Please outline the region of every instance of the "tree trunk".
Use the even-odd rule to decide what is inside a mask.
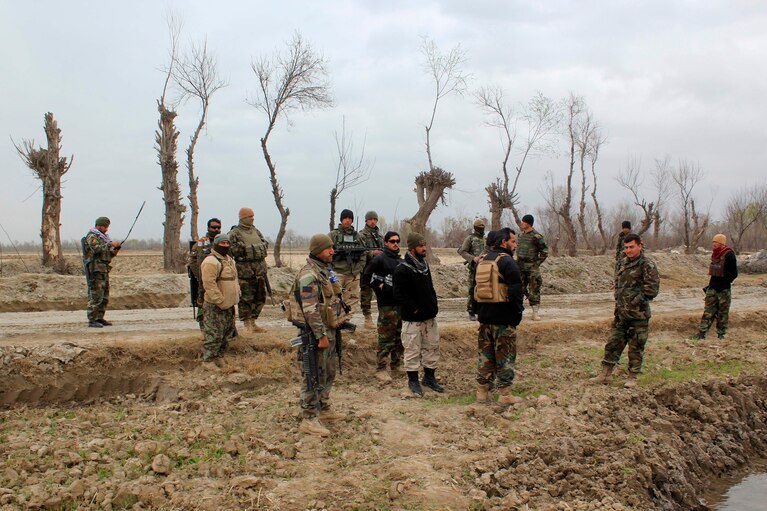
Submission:
[[[570,168],[566,183],[566,193],[564,202],[558,212],[562,220],[563,225],[567,238],[565,244],[565,248],[568,255],[573,257],[577,255],[577,233],[571,215],[572,191],[572,180],[575,164],[575,147],[573,134],[571,132],[570,163]]]
[[[330,193],[330,210],[329,227],[329,231],[332,231],[335,227],[335,223],[334,223],[336,211],[337,192],[337,188],[333,188]]]
[[[492,183],[485,188],[488,196],[489,211],[491,215],[490,230],[497,230],[501,228],[501,222],[502,214],[507,203],[504,199],[504,192],[498,180],[496,183]]]
[[[181,201],[181,193],[178,181],[178,163],[176,159],[177,141],[179,134],[175,127],[176,112],[167,109],[162,101],[158,101],[158,110],[160,114],[159,129],[156,133],[156,140],[158,155],[158,161],[161,168],[162,183],[159,188],[163,193],[163,199],[165,207],[165,216],[163,238],[163,263],[165,272],[183,273],[186,254],[181,245],[180,236],[186,208]]]
[[[585,147],[581,148],[580,163],[580,168],[582,176],[579,210],[577,217],[585,244],[586,244],[586,248],[594,254],[596,253],[592,246],[587,232],[585,214],[586,179],[585,170]]]
[[[415,181],[416,187],[416,194],[419,207],[416,213],[408,222],[414,231],[425,235],[428,219],[441,200],[444,204],[446,190],[451,188],[456,184],[452,174],[443,170],[438,167],[436,167],[427,172],[423,172],[417,176]]]
[[[273,251],[276,267],[282,267],[281,254],[281,247],[283,239],[285,235],[288,218],[290,214],[290,210],[284,206],[283,200],[284,194],[277,180],[276,173],[276,168],[272,161],[267,148],[267,138],[261,138],[261,143],[262,151],[270,173],[270,182],[272,187],[272,191],[276,206],[280,215],[280,224]]]
[[[47,148],[46,169],[45,175],[40,176],[42,184],[43,194],[41,233],[43,256],[42,262],[43,266],[52,268],[59,273],[63,273],[66,266],[61,247],[60,228],[61,200],[61,177],[69,168],[70,164],[60,158],[61,134],[52,113],[48,112],[45,116],[45,130],[47,141]]]
[[[186,151],[189,186],[189,196],[191,217],[190,222],[191,234],[191,238],[194,242],[199,239],[199,232],[198,228],[199,216],[199,207],[198,196],[199,178],[195,177],[194,166],[194,151],[201,132],[204,126],[207,112],[207,103],[203,102],[202,110],[200,120],[196,129],[190,140],[190,144]]]

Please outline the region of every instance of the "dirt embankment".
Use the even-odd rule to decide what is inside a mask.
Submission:
[[[110,281],[110,310],[182,307],[189,303],[189,283],[186,275],[161,273],[161,255],[156,253],[128,253],[115,259]],[[81,268],[78,275],[58,275],[50,273],[26,273],[18,260],[6,261],[4,275],[0,280],[0,312],[21,312],[55,310],[81,310],[87,307],[87,291]],[[610,291],[613,280],[613,258],[609,256],[587,256],[575,258],[559,257],[548,259],[542,267],[543,294],[593,293]],[[704,255],[692,256],[660,253],[651,255],[658,264],[665,289],[704,286],[707,280],[708,257]],[[449,264],[436,265],[433,269],[434,281],[439,299],[466,297],[467,273],[465,267],[456,261],[449,249],[439,249],[445,251],[440,257]],[[289,258],[285,268],[269,268],[270,279],[276,300],[285,300],[295,273],[303,260],[299,253]],[[32,261],[27,261],[28,270],[38,269]],[[759,284],[759,275],[751,279]],[[71,260],[74,274],[78,272]]]

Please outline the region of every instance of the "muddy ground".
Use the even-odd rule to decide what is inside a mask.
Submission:
[[[644,374],[637,389],[624,391],[622,371],[611,386],[590,386],[585,379],[596,374],[612,311],[610,292],[545,294],[541,322],[524,321],[519,330],[516,393],[527,401],[510,408],[473,402],[476,324],[466,321],[462,298],[441,299],[442,360],[437,373],[448,392],[412,398],[402,377],[387,385],[374,380],[375,332],[362,330],[347,339],[343,375],[338,376],[331,403],[348,418],[330,426],[332,436],[321,440],[298,433],[297,394],[299,371],[286,341],[296,332],[283,324],[276,309],[268,306],[262,322],[268,333],[238,338],[219,369],[204,369],[199,362],[200,337],[189,308],[110,310],[115,326],[97,331],[84,327],[84,311],[8,312],[0,314],[0,460],[0,509],[515,509],[522,510],[613,509],[707,509],[703,496],[715,478],[741,471],[767,448],[767,289],[763,275],[745,278],[734,288],[730,335],[724,340],[689,341],[702,307],[701,279],[705,284],[705,259],[682,257],[677,266],[662,268],[662,292],[655,304]],[[602,275],[597,264],[570,259],[566,266],[576,275]],[[598,286],[598,276],[569,286]]]

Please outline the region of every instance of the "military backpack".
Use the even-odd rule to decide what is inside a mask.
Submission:
[[[484,258],[479,261],[476,269],[474,295],[474,300],[479,303],[498,303],[508,301],[508,288],[501,275],[498,266],[498,261],[503,257],[511,257],[505,253],[499,253],[498,257],[492,260]]]

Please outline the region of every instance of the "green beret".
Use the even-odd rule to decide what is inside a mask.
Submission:
[[[324,234],[314,234],[310,240],[309,248],[312,255],[316,256],[326,249],[333,246],[333,241],[328,235]]]
[[[101,216],[103,217],[98,217],[95,222],[95,226],[99,226],[108,227],[111,223],[110,219],[107,217]]]
[[[425,238],[422,234],[415,232],[411,232],[407,238],[407,248],[412,249],[425,244]]]

